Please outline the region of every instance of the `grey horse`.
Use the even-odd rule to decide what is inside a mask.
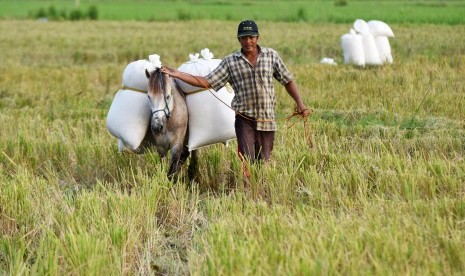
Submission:
[[[197,169],[197,155],[196,151],[189,152],[187,145],[188,139],[188,111],[184,93],[178,90],[170,76],[161,72],[159,68],[151,72],[146,70],[146,74],[149,81],[148,97],[149,97],[152,114],[151,121],[151,129],[158,154],[163,158],[171,151],[170,166],[168,176],[171,179],[177,180],[178,173],[181,167],[191,154],[191,159],[188,170],[188,175],[190,180],[194,180]]]

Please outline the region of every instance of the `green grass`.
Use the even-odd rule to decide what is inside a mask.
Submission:
[[[251,1],[247,0],[223,1],[210,0],[186,1],[80,1],[80,6],[76,8],[75,1],[14,1],[0,0],[0,18],[18,19],[30,17],[37,14],[41,8],[46,12],[52,6],[58,14],[67,14],[74,10],[79,9],[85,14],[90,6],[96,6],[100,20],[132,20],[155,21],[190,20],[219,20],[238,21],[248,18],[263,21],[281,21],[321,23],[351,23],[357,18],[368,20],[375,19],[391,23],[416,23],[445,24],[456,25],[465,23],[465,4],[461,1],[450,0],[446,1],[355,1],[349,0],[345,6],[336,5],[336,1],[289,1],[273,0]]]
[[[261,22],[261,45],[276,48],[294,75],[305,103],[314,110],[309,122],[314,148],[307,148],[302,122],[297,122],[292,128],[284,119],[293,111],[293,102],[281,86],[277,86],[279,126],[271,163],[268,167],[252,166],[252,189],[244,192],[241,166],[234,141],[231,146],[215,145],[200,150],[200,177],[197,184],[171,183],[166,179],[167,163],[152,152],[142,155],[118,154],[116,141],[105,128],[105,118],[115,93],[119,89],[123,70],[128,62],[158,53],[165,64],[175,67],[188,60],[188,55],[207,47],[219,58],[237,49],[236,23],[219,21],[165,22],[38,22],[30,20],[2,20],[0,24],[0,194],[0,274],[98,275],[102,274],[259,275],[368,274],[461,275],[465,266],[465,112],[464,25],[390,24],[396,36],[390,40],[395,64],[361,69],[342,64],[341,35],[347,32],[351,24],[324,24]],[[330,66],[318,64],[321,57],[334,57],[339,66]]]

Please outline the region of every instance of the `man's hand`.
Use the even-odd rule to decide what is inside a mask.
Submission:
[[[162,66],[160,69],[161,72],[168,75],[172,77],[183,81],[193,86],[195,86],[205,88],[211,88],[210,84],[208,82],[204,77],[200,76],[194,76],[190,74],[178,71],[177,69],[171,68],[166,66]]]
[[[305,117],[309,116],[311,114],[311,110],[307,108],[303,105],[296,107],[296,111],[300,116]]]
[[[176,69],[165,66],[162,66],[160,69],[161,72],[168,75],[173,77],[176,78],[177,78],[179,72]]]

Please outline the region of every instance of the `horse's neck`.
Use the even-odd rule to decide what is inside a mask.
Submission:
[[[187,105],[186,104],[186,95],[179,90],[175,82],[173,81],[171,81],[171,88],[173,100],[173,109],[172,111],[173,113],[177,106]]]
[[[173,92],[173,95],[177,94],[181,96],[185,101],[186,97],[185,93],[181,92],[180,88],[179,87],[176,82],[175,83],[172,79],[171,82],[171,88]]]
[[[179,90],[175,87],[174,83],[171,83],[171,91],[172,95],[173,103],[171,111],[171,120],[170,118],[169,123],[172,127],[176,128],[180,127],[185,129],[187,127],[188,121],[188,114],[186,98],[184,94]],[[176,127],[173,126],[178,126]]]

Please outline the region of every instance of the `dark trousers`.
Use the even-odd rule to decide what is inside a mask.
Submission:
[[[235,130],[238,144],[238,148],[239,154],[252,162],[255,162],[260,160],[269,161],[273,147],[274,141],[274,131],[260,131],[256,130],[257,123],[254,119],[245,118],[241,115],[236,115],[235,120]]]

